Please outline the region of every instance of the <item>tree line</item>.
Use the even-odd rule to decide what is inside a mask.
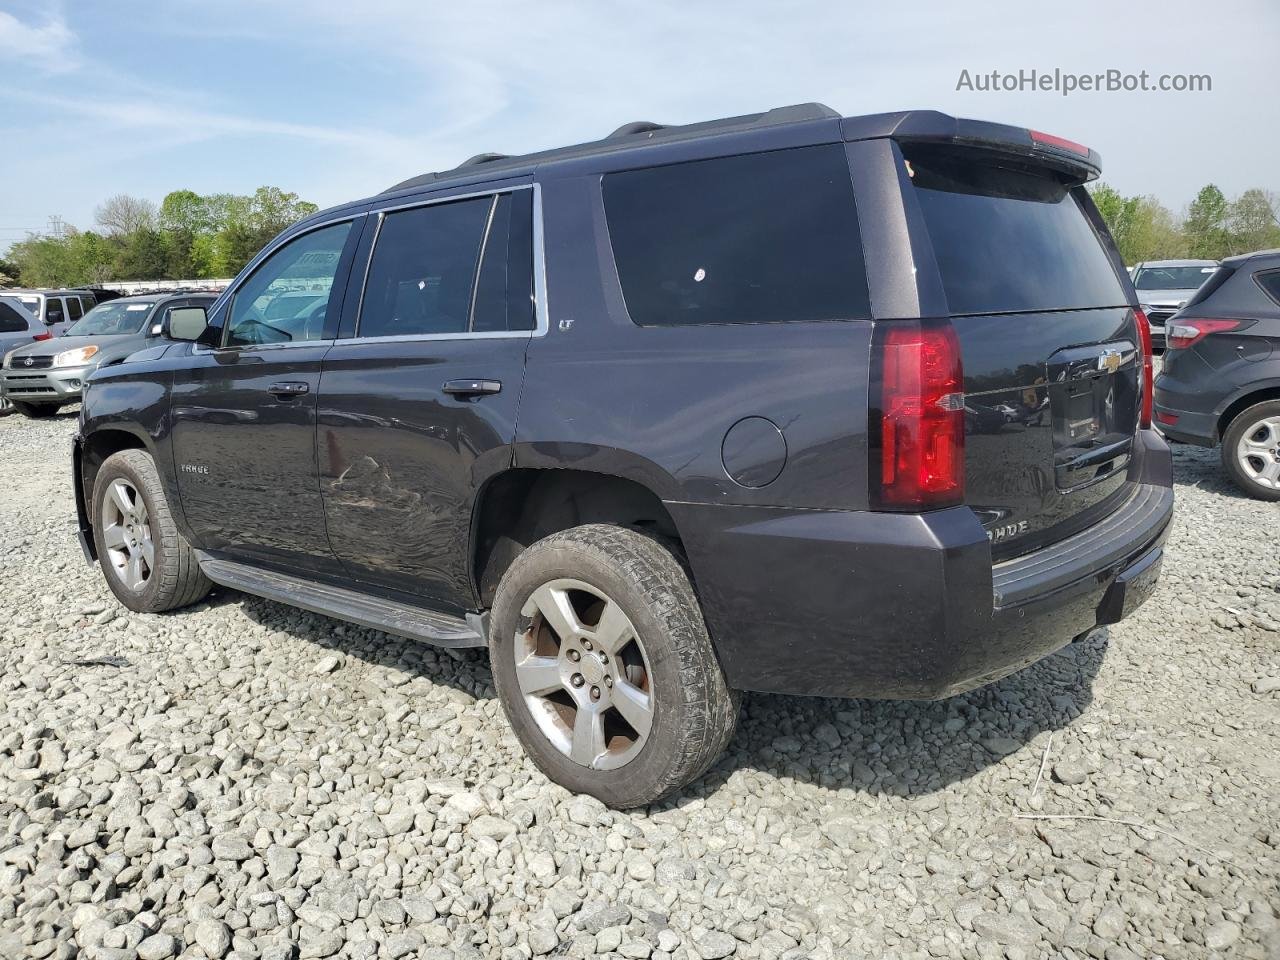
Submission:
[[[1230,201],[1214,183],[1203,187],[1181,218],[1150,195],[1124,196],[1107,184],[1100,183],[1091,187],[1092,197],[1113,235],[1126,265],[1153,260],[1186,258],[1219,260],[1232,255],[1280,247],[1280,195],[1259,188],[1249,189]]]
[[[33,235],[12,245],[0,263],[0,282],[20,283],[27,286],[76,286],[119,280],[198,279],[232,277],[273,237],[284,228],[319,209],[316,205],[275,187],[262,186],[251,195],[217,194],[201,195],[187,189],[170,192],[158,206],[147,199],[121,194],[109,198],[95,209],[96,230],[79,230],[68,225],[59,236]]]

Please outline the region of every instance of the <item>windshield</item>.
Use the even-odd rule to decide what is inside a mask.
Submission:
[[[1140,269],[1135,278],[1135,287],[1140,290],[1163,290],[1196,289],[1217,269],[1211,265],[1200,266],[1154,267]]]
[[[155,302],[126,302],[116,301],[96,306],[66,331],[66,336],[126,335],[141,332]]]

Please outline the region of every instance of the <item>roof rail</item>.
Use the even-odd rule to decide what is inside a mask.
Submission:
[[[605,140],[619,139],[641,133],[646,133],[658,130],[665,129],[667,125],[646,121],[634,121],[622,125],[606,136]]]
[[[490,152],[486,152],[472,156],[458,165],[455,169],[461,169],[510,158],[509,155],[505,154]]]

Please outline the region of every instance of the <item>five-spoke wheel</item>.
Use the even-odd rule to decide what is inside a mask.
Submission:
[[[734,730],[740,700],[727,684],[703,620],[701,608],[683,564],[667,546],[639,530],[604,524],[586,524],[548,535],[519,552],[502,577],[493,602],[489,642],[494,679],[502,704],[522,745],[544,774],[569,789],[592,795],[617,808],[651,804],[675,792],[704,771],[723,750]]]
[[[649,663],[637,632],[621,606],[598,589],[575,579],[556,579],[535,589],[521,610],[521,619],[513,647],[517,680],[532,715],[550,742],[576,763],[589,768],[610,769],[624,765],[643,748],[654,720]]]
[[[1252,497],[1265,500],[1280,500],[1280,400],[1267,400],[1249,407],[1235,415],[1223,434],[1221,443],[1223,463],[1237,485]]]
[[[102,536],[110,569],[129,590],[141,591],[155,568],[155,548],[146,503],[132,483],[122,478],[113,481],[108,485],[101,504]]]

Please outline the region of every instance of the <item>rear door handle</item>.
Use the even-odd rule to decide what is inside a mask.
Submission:
[[[444,382],[442,389],[444,393],[460,397],[488,395],[500,393],[502,386],[501,381],[477,379],[457,379]]]
[[[282,382],[270,385],[268,389],[269,393],[278,397],[284,398],[302,395],[309,392],[309,385],[305,382]]]

